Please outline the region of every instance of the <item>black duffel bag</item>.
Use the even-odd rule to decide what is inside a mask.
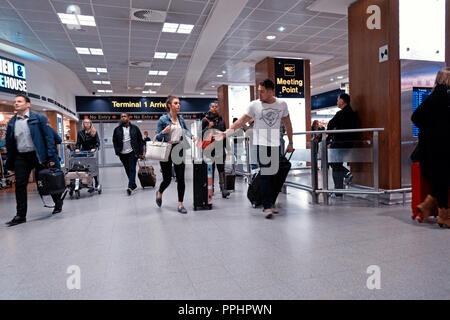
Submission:
[[[62,194],[66,188],[65,184],[64,173],[61,169],[57,168],[46,168],[39,171],[37,177],[37,185],[38,191],[41,196],[49,195]]]

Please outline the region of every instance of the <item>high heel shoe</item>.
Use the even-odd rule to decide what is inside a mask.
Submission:
[[[438,220],[437,221],[440,227],[443,228],[445,227],[450,228],[450,209],[439,208],[438,210],[439,212]]]
[[[431,217],[431,216],[435,216],[434,217],[438,215],[438,206],[436,198],[435,198],[430,195],[428,195],[422,203],[417,206],[417,210],[421,213],[423,220],[429,223],[434,223],[434,221]]]

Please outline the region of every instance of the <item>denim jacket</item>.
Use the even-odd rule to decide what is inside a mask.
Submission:
[[[27,122],[36,151],[37,157],[40,163],[44,164],[48,162],[52,162],[59,163],[54,137],[47,125],[47,118],[30,110],[28,122]],[[14,163],[18,152],[14,133],[17,116],[16,114],[9,122],[7,126],[6,139],[7,154],[6,167],[9,170],[14,170]]]
[[[166,127],[172,123],[170,117],[170,113],[167,113],[160,118],[158,122],[157,132],[156,139],[158,141],[169,142],[169,134],[162,134],[162,132]],[[181,126],[183,130],[183,141],[185,133],[189,138],[192,138],[193,134],[191,132],[187,127],[185,122],[182,116],[178,114],[178,119]]]

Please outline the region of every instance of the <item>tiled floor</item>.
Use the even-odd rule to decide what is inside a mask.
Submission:
[[[450,230],[441,230],[438,226],[420,225],[410,220],[410,206],[374,207],[368,201],[351,199],[333,201],[333,206],[313,206],[307,193],[289,188],[288,195],[280,195],[281,214],[270,221],[263,218],[261,210],[251,208],[245,196],[246,184],[238,178],[236,190],[229,200],[220,199],[218,191],[214,198],[214,210],[193,212],[192,207],[192,169],[188,166],[186,171],[187,185],[185,201],[189,214],[181,216],[176,210],[176,186],[173,182],[164,195],[162,209],[155,207],[155,189],[140,189],[130,197],[125,194],[125,175],[122,168],[101,169],[104,194],[90,196],[84,191],[81,200],[66,200],[62,214],[52,216],[49,209],[44,209],[36,192],[30,192],[28,223],[9,228],[2,224],[12,218],[15,211],[14,194],[0,194],[0,271],[0,299],[289,299],[450,299],[449,245]],[[72,265],[79,266],[81,271],[81,290],[67,290],[67,268]],[[369,290],[366,284],[370,275],[365,272],[370,265],[378,265],[381,271],[381,290]],[[155,167],[160,181],[159,166]]]

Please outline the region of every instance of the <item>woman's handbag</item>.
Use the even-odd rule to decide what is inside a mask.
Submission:
[[[153,141],[147,141],[146,144],[146,154],[145,158],[151,160],[155,160],[159,161],[166,162],[170,159],[169,158],[171,152],[172,144],[165,142],[160,142],[153,139]]]

